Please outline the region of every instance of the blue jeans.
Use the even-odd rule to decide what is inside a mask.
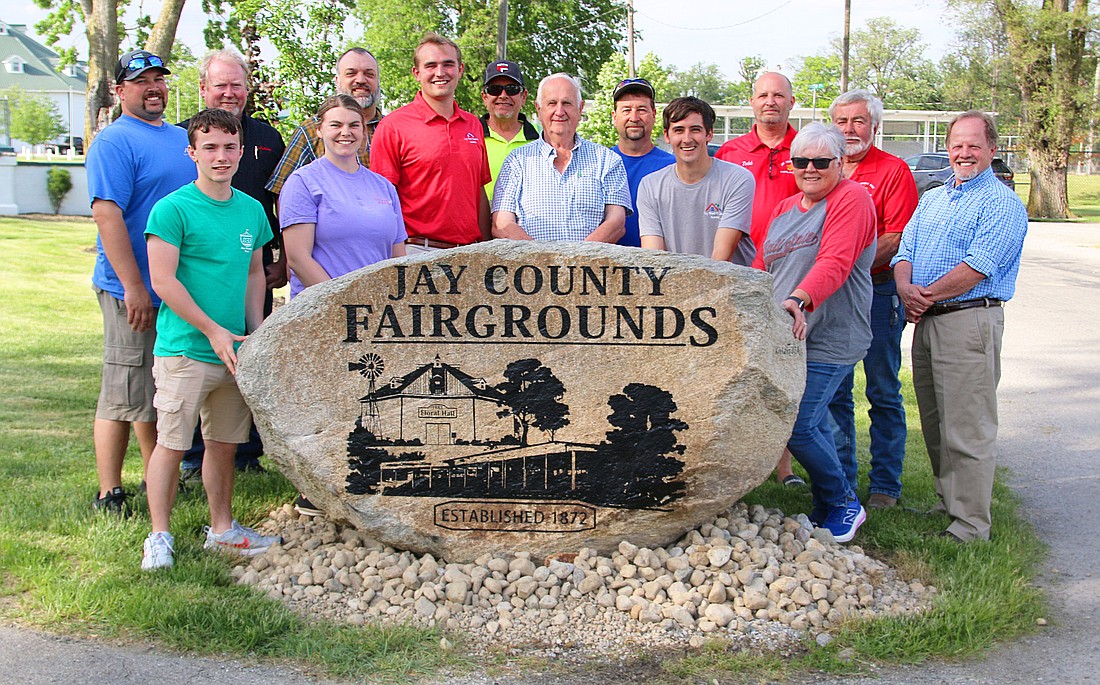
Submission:
[[[806,385],[788,447],[791,453],[806,470],[810,478],[814,510],[820,512],[845,504],[855,496],[840,460],[834,438],[833,420],[830,404],[844,380],[852,373],[854,365],[839,365],[807,362]]]
[[[894,281],[875,285],[870,318],[873,337],[870,347],[863,361],[866,380],[865,394],[869,402],[870,434],[870,457],[869,492],[883,494],[899,499],[901,492],[901,480],[907,435],[906,418],[898,373],[901,365],[900,343],[905,323],[904,309],[896,292]],[[853,418],[850,434],[838,420],[839,428],[836,435],[838,453],[853,491],[857,486],[857,462],[855,450],[854,414],[852,395],[854,378],[854,368],[843,383],[834,401],[838,411],[846,409]]]

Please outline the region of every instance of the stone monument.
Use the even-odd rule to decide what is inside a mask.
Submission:
[[[490,551],[527,551],[539,555],[590,548],[606,553],[624,539],[646,546],[661,546],[729,506],[769,475],[791,431],[804,383],[805,347],[792,337],[789,317],[774,304],[769,274],[700,257],[602,245],[497,240],[473,246],[387,261],[310,288],[278,310],[240,347],[237,383],[252,408],[268,454],[301,492],[335,519],[346,520],[388,545],[462,562]]]

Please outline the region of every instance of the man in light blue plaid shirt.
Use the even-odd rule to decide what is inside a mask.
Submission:
[[[1027,225],[1027,213],[1017,195],[998,180],[990,167],[996,152],[997,132],[993,118],[981,111],[970,111],[956,117],[948,126],[946,142],[954,176],[945,186],[926,192],[904,231],[893,264],[898,293],[905,307],[907,320],[916,324],[912,347],[913,379],[924,436],[940,501],[935,509],[947,514],[952,522],[940,535],[957,542],[989,539],[991,523],[990,505],[995,470],[997,423],[997,390],[1004,319],[1003,303],[1013,297]]]
[[[540,138],[511,152],[505,160],[498,177],[493,200],[493,235],[503,238],[545,240],[616,242],[625,234],[625,219],[632,206],[625,168],[620,158],[610,150],[579,137],[576,133],[583,107],[579,83],[568,74],[558,73],[544,78],[537,89],[536,106],[543,132]]]

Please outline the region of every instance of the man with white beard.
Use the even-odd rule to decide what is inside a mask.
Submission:
[[[899,298],[889,263],[897,251],[902,232],[917,206],[918,197],[912,174],[904,161],[875,147],[872,142],[881,125],[883,110],[882,102],[866,90],[854,90],[841,95],[829,107],[830,118],[846,137],[846,147],[843,168],[844,176],[862,185],[872,197],[876,211],[877,248],[871,271],[873,294],[871,314],[872,342],[863,362],[866,379],[866,395],[869,402],[871,463],[867,504],[872,510],[895,507],[901,491],[901,479],[907,434],[905,412],[898,375],[901,362],[900,342],[905,322],[905,311]],[[854,431],[841,428],[838,451],[852,490],[856,489],[857,471]],[[851,405],[854,373],[850,372],[832,401],[847,406],[842,415],[853,416]]]
[[[365,48],[354,47],[342,54],[336,64],[336,93],[351,95],[363,109],[366,123],[365,132],[359,153],[359,161],[364,167],[368,167],[370,146],[376,126],[383,115],[378,106],[380,98],[379,67],[376,58]],[[265,187],[278,196],[284,183],[293,171],[312,162],[324,155],[324,147],[317,129],[320,122],[317,116],[305,120],[295,131],[279,164]]]

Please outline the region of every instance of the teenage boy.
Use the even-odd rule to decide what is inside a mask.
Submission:
[[[188,128],[188,154],[197,166],[198,179],[155,204],[145,230],[153,287],[163,301],[158,317],[153,371],[155,380],[158,436],[148,469],[147,485],[152,531],[144,543],[143,570],[172,566],[174,540],[169,531],[170,516],[177,490],[181,457],[191,444],[193,433],[200,416],[206,449],[203,477],[211,518],[204,547],[247,555],[260,554],[281,539],[262,535],[237,523],[231,512],[236,444],[246,441],[252,416],[235,383],[236,347],[262,322],[265,279],[260,248],[273,237],[262,205],[230,185],[243,153],[241,121],[225,110],[207,109],[192,118]]]
[[[642,247],[703,256],[750,267],[756,251],[749,235],[756,183],[751,172],[740,166],[711,158],[707,152],[707,144],[713,137],[714,111],[708,103],[694,96],[672,99],[663,112],[664,136],[675,157],[675,164],[651,173],[641,180],[637,201]]]

